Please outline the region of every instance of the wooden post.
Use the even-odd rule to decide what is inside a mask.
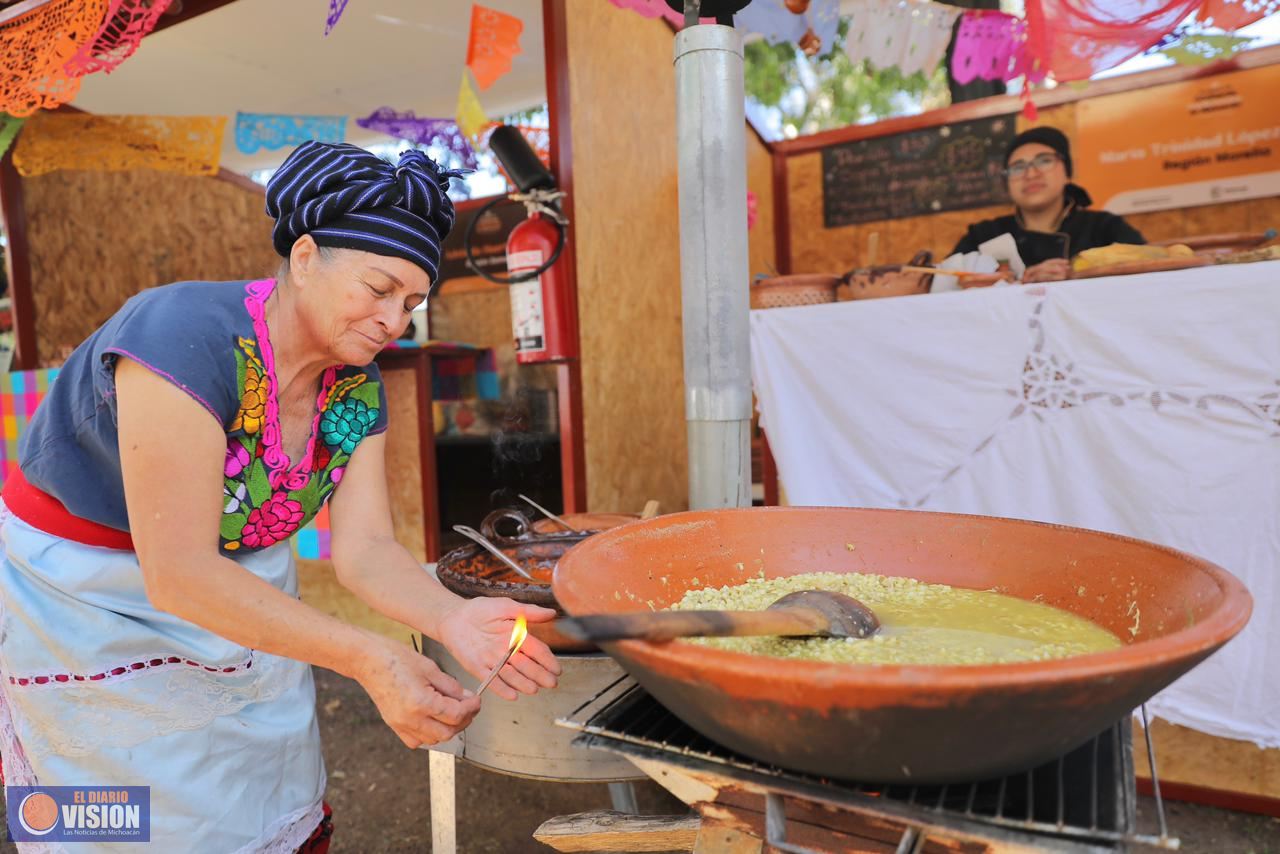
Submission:
[[[572,338],[580,343],[576,273],[576,247],[572,145],[572,125],[570,109],[568,59],[568,19],[567,0],[542,0],[543,45],[549,121],[550,167],[559,188],[567,194],[561,201],[561,209],[568,220],[566,251],[556,267],[566,283],[566,293],[571,310]],[[582,381],[580,357],[557,366],[563,513],[575,513],[588,511]]]
[[[30,370],[38,366],[35,332],[34,302],[26,215],[21,177],[12,163],[13,147],[0,160],[0,209],[8,241],[6,260],[14,330],[14,348],[11,365],[13,371]]]

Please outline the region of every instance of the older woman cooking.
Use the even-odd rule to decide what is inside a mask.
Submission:
[[[186,282],[150,289],[134,297],[70,356],[23,438],[19,474],[5,485],[4,554],[0,559],[0,752],[8,785],[150,785],[152,851],[324,850],[329,832],[310,663],[355,678],[371,696],[386,722],[409,748],[443,741],[467,726],[480,701],[408,646],[340,622],[299,601],[288,539],[328,501],[331,508],[334,563],[339,581],[377,610],[441,641],[469,671],[481,677],[503,657],[515,617],[546,621],[554,612],[498,599],[463,600],[442,589],[393,538],[384,472],[386,401],[373,356],[405,330],[412,309],[427,297],[455,213],[444,191],[451,176],[419,152],[407,152],[394,166],[354,146],[305,143],[289,157],[267,187],[267,212],[274,217],[273,244],[283,259],[277,278],[251,282]],[[492,684],[507,699],[555,686],[559,666],[545,645],[531,638]]]
[[[1070,258],[1084,250],[1118,243],[1141,244],[1146,242],[1142,235],[1120,216],[1104,211],[1089,210],[1092,200],[1084,188],[1072,182],[1073,168],[1068,139],[1061,131],[1051,127],[1036,127],[1018,134],[1008,147],[1005,157],[1005,174],[1009,193],[1016,207],[1014,214],[982,221],[972,225],[953,250],[953,254],[977,251],[980,245],[1003,234],[1010,234],[1027,269],[1023,277],[1024,282],[1056,281],[1069,278]]]

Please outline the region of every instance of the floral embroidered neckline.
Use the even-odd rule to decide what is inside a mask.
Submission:
[[[268,469],[269,482],[273,489],[283,488],[293,490],[304,488],[311,475],[321,418],[337,375],[337,368],[331,367],[325,370],[317,399],[309,437],[302,456],[295,465],[283,449],[283,437],[279,422],[278,383],[276,375],[274,354],[265,317],[265,303],[276,287],[276,279],[265,279],[248,283],[246,287],[245,306],[252,320],[264,367],[267,386],[262,441],[266,444],[263,457]]]
[[[224,502],[220,533],[221,548],[227,552],[267,548],[291,537],[318,512],[336,489],[356,448],[380,423],[383,405],[380,385],[365,369],[342,366],[325,370],[305,452],[295,465],[282,448],[274,355],[265,318],[265,303],[276,285],[272,279],[247,284],[245,305],[253,322],[252,338],[236,335],[233,351],[240,406],[228,429],[224,477]]]

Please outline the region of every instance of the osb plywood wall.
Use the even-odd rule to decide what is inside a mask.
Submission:
[[[687,462],[682,385],[681,295],[678,240],[674,81],[671,62],[671,30],[660,20],[643,20],[593,0],[568,0],[568,42],[574,178],[586,468],[589,510],[598,511],[636,511],[649,498],[660,500],[665,512],[687,506]]]
[[[38,361],[42,365],[56,363],[132,296],[145,288],[186,279],[230,280],[256,277],[273,273],[278,261],[270,243],[270,221],[264,211],[263,193],[218,178],[185,176],[141,170],[117,173],[66,171],[24,179],[23,188],[30,245]]]
[[[1261,232],[1280,226],[1280,196],[1254,200],[1134,215],[1126,218],[1150,240],[1175,239],[1179,237],[1244,231]]]
[[[1158,719],[1151,719],[1151,732],[1154,751],[1158,759],[1157,777],[1163,784],[1178,783],[1225,792],[1234,792],[1274,799],[1280,798],[1280,749],[1263,749],[1250,742],[1217,737]],[[1133,726],[1136,769],[1139,777],[1150,778],[1149,766],[1142,729],[1135,720]]]
[[[455,290],[446,285],[430,302],[430,323],[431,335],[435,339],[493,346],[501,342],[511,343],[512,334],[508,293],[505,287],[492,285],[477,278],[464,281],[483,283],[483,287]],[[465,280],[450,280],[450,286]]]
[[[790,157],[787,164],[792,254],[791,273],[826,272],[839,273],[867,264],[868,239],[872,233],[880,233],[877,263],[906,263],[920,250],[929,250],[937,261],[949,254],[971,223],[1012,212],[1011,204],[827,229],[823,225],[821,155],[819,151]],[[1280,227],[1280,196],[1262,199],[1133,215],[1125,218],[1151,242],[1188,236],[1243,231],[1260,231]],[[1076,134],[1074,104],[1067,104],[1041,111],[1038,124],[1047,124],[1060,128],[1070,136]],[[1029,125],[1019,116],[1019,130]]]
[[[674,77],[671,29],[659,19],[645,20],[594,0],[568,0],[568,41],[576,226],[576,253],[581,327],[584,422],[588,504],[592,511],[639,511],[647,499],[659,499],[664,512],[687,508],[687,455],[684,417]],[[774,265],[769,161],[762,145],[750,140],[750,187],[759,199],[760,218],[752,232],[751,271]]]

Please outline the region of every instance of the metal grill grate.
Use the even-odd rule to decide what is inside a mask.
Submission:
[[[576,743],[708,771],[799,797],[816,797],[826,803],[840,803],[922,826],[950,827],[981,825],[997,840],[1002,832],[1045,835],[1113,848],[1129,841],[1176,849],[1178,841],[1167,836],[1162,822],[1159,838],[1137,833],[1135,780],[1129,722],[1125,718],[1076,750],[1033,770],[999,779],[948,785],[878,785],[829,780],[763,764],[727,750],[694,731],[627,677],[614,683],[556,724],[581,732]]]

